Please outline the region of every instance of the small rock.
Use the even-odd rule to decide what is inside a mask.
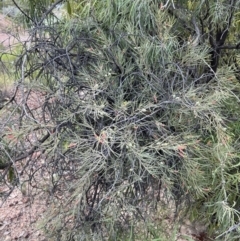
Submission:
[[[6,236],[4,240],[5,241],[11,241],[11,236]]]
[[[38,230],[36,233],[35,231],[35,235],[38,237],[42,235],[41,234]]]
[[[25,231],[24,231],[19,234],[21,235],[18,235],[18,239],[22,237],[24,237]]]
[[[23,196],[22,202],[24,203],[28,203],[30,200],[30,198],[25,196],[24,198]]]
[[[28,239],[30,236],[30,232],[27,232],[24,236],[25,239]]]

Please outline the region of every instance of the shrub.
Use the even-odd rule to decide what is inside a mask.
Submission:
[[[193,45],[188,43],[189,35],[176,32],[179,24],[173,16],[159,7],[159,1],[126,1],[97,1],[87,3],[79,9],[79,15],[63,23],[59,22],[52,25],[37,25],[33,30],[31,45],[19,59],[17,65],[21,79],[18,88],[23,85],[28,91],[22,107],[19,131],[24,132],[27,140],[26,151],[28,159],[27,166],[33,166],[35,171],[31,175],[31,180],[41,172],[50,179],[47,190],[54,206],[41,225],[46,228],[47,235],[55,240],[120,240],[127,237],[132,240],[139,235],[156,238],[151,230],[151,224],[155,222],[156,214],[163,215],[167,210],[172,218],[179,219],[187,215],[194,220],[203,220],[213,234],[232,228],[239,218],[238,181],[238,166],[237,139],[232,137],[233,130],[228,121],[230,116],[237,114],[230,110],[226,111],[225,107],[231,101],[231,109],[238,100],[235,93],[240,85],[235,81],[235,71],[226,65],[219,65],[215,72],[209,67],[211,62],[211,50],[208,44]],[[30,92],[39,92],[44,93],[40,108],[33,109],[27,101]],[[44,158],[44,165],[35,168],[39,158]]]

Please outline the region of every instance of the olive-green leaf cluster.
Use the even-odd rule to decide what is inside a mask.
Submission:
[[[53,24],[42,22],[33,26],[31,41],[17,63],[17,69],[22,81],[18,83],[31,91],[41,91],[45,93],[41,111],[30,110],[27,100],[22,112],[20,129],[25,130],[26,134],[35,133],[38,137],[28,152],[31,156],[38,151],[44,155],[45,163],[36,173],[42,169],[51,176],[51,187],[46,190],[52,196],[55,207],[42,224],[49,236],[54,240],[122,240],[127,237],[131,240],[156,237],[152,232],[149,224],[155,222],[153,217],[166,211],[171,212],[177,221],[183,217],[204,222],[209,232],[213,237],[231,235],[237,239],[238,231],[239,215],[240,200],[238,196],[239,182],[239,120],[239,107],[238,60],[234,51],[239,50],[236,44],[228,59],[227,51],[231,51],[230,42],[236,39],[230,28],[238,16],[235,11],[239,5],[239,1],[218,1],[214,3],[210,1],[180,1],[182,8],[170,1],[168,6],[163,7],[163,2],[158,0],[132,1],[107,0],[105,1],[78,1],[71,4],[67,3],[68,12],[71,16]]]

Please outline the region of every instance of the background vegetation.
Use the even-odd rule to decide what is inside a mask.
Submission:
[[[64,1],[29,1],[13,2],[20,10],[27,26],[31,26],[29,43],[22,46],[21,53],[16,61],[16,91],[2,109],[4,121],[1,130],[1,179],[9,184],[10,190],[15,186],[23,187],[24,183],[31,185],[39,179],[37,188],[48,196],[51,208],[41,225],[46,231],[46,235],[53,240],[153,240],[176,239],[178,232],[177,223],[187,219],[204,223],[207,233],[196,238],[200,240],[208,236],[216,240],[239,240],[239,234],[239,134],[240,130],[239,119],[239,10],[240,0],[224,1],[189,1],[131,0],[81,1],[66,1],[64,8],[59,6]],[[34,93],[41,93],[37,107],[30,101]],[[64,13],[56,17],[56,7]],[[18,93],[22,96],[21,102],[17,101]],[[29,177],[24,179],[22,173]]]

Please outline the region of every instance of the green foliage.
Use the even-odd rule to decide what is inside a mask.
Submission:
[[[233,50],[229,58],[228,53],[231,49],[224,51],[226,42],[235,40],[229,15],[237,22],[237,15],[234,11],[239,5],[239,0],[227,5],[224,1],[178,1],[182,8],[174,10],[170,0],[168,8],[162,9],[162,2],[157,0],[131,1],[105,0],[107,1],[90,1],[66,2],[70,19],[46,27],[43,22],[44,30],[37,25],[34,30],[32,44],[18,60],[17,65],[18,71],[28,94],[33,90],[45,90],[41,111],[31,109],[26,99],[22,112],[20,129],[27,137],[34,133],[39,136],[35,142],[29,142],[25,147],[44,154],[45,163],[43,168],[51,176],[48,191],[54,197],[49,211],[42,224],[49,239],[60,240],[165,240],[158,238],[175,239],[177,228],[171,237],[164,227],[164,218],[158,223],[155,218],[157,213],[163,217],[168,212],[174,214],[176,224],[183,218],[190,218],[195,221],[200,220],[205,223],[213,237],[219,236],[239,222],[239,213],[240,203],[238,195],[239,183],[239,122],[239,84],[237,80],[237,66],[233,64],[236,57]],[[35,6],[39,15],[45,8]],[[228,234],[233,239],[237,237],[235,231]],[[225,32],[229,32],[228,36],[222,41]],[[57,198],[59,193],[63,194],[59,200]],[[203,32],[199,34],[200,24]],[[228,30],[224,29],[228,23]]]

